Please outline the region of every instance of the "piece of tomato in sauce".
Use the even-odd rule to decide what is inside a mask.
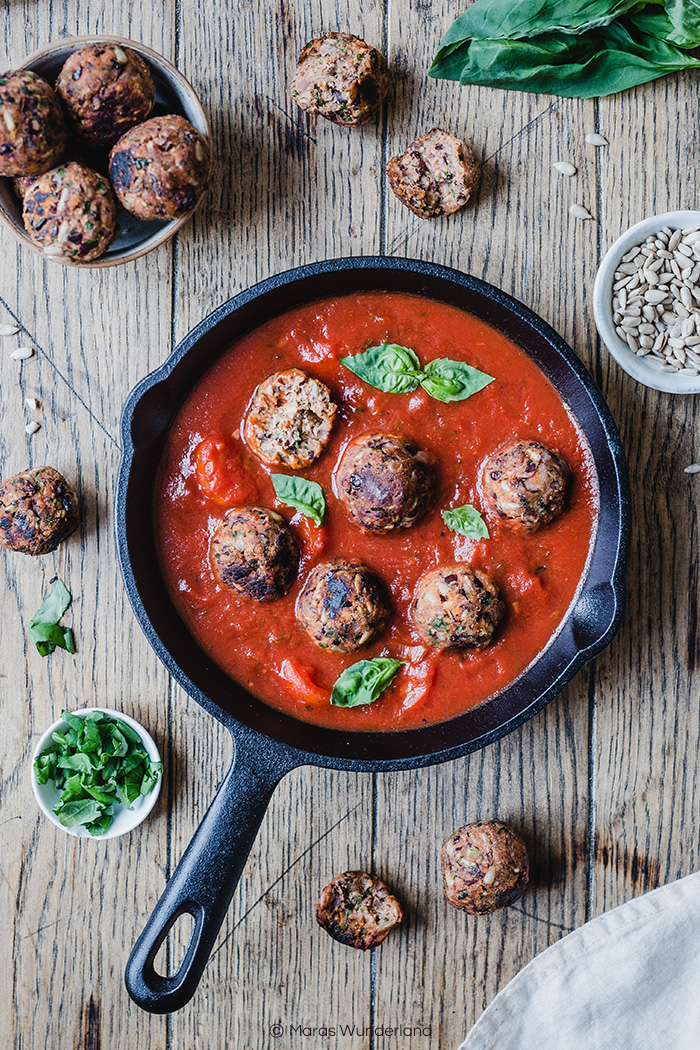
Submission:
[[[287,686],[289,690],[297,701],[311,707],[326,706],[330,705],[330,693],[318,685],[315,679],[315,668],[286,657],[275,669],[277,674]]]
[[[326,547],[327,541],[327,530],[324,525],[319,526],[312,520],[299,511],[293,518],[291,523],[300,539],[303,553],[310,558],[315,558],[322,554]]]
[[[245,455],[237,440],[219,435],[209,435],[198,444],[194,453],[195,474],[198,486],[204,496],[224,506],[238,506],[256,501],[258,493],[256,484],[244,461]]]

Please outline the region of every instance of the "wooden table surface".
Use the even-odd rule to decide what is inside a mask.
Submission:
[[[205,203],[175,241],[132,264],[97,272],[47,264],[0,231],[0,322],[19,317],[37,353],[21,365],[9,357],[18,340],[2,340],[0,459],[3,477],[31,465],[53,464],[79,485],[85,515],[80,533],[45,559],[2,556],[0,808],[0,1043],[18,1050],[187,1050],[408,1047],[455,1048],[498,989],[539,951],[592,916],[698,867],[700,832],[696,799],[700,720],[697,688],[698,480],[682,469],[699,458],[697,399],[647,391],[624,374],[598,343],[592,315],[592,284],[600,254],[625,227],[651,213],[695,205],[693,173],[700,154],[697,77],[677,76],[601,101],[579,101],[458,86],[427,79],[426,72],[442,34],[463,6],[450,0],[180,0],[179,4],[92,0],[7,0],[0,11],[3,67],[13,67],[34,49],[68,34],[109,33],[138,39],[173,60],[199,91],[214,127],[213,179]],[[539,313],[572,344],[600,383],[624,438],[634,495],[627,609],[621,632],[609,650],[530,723],[481,753],[432,769],[376,775],[297,769],[276,792],[200,988],[190,1005],[171,1017],[149,1016],[130,1003],[122,980],[127,955],[222,778],[230,753],[228,735],[168,678],[134,621],[119,575],[113,538],[113,496],[119,456],[118,421],[125,394],[212,308],[261,278],[303,262],[361,253],[407,256],[455,266],[502,287]],[[68,838],[39,814],[29,787],[30,757],[38,737],[63,707],[116,706],[147,724],[162,749],[166,770],[161,798],[149,820],[127,838],[105,842]],[[393,91],[382,119],[353,131],[299,114],[286,95],[286,80],[305,41],[326,29],[351,29],[389,54]],[[438,847],[454,826],[493,814],[513,822],[529,839],[533,881],[523,901],[489,918],[472,919],[446,907],[439,884]],[[436,123],[474,143],[485,164],[477,199],[452,218],[422,222],[389,193],[382,172],[386,159]],[[350,867],[368,868],[387,878],[408,907],[406,925],[371,956],[341,947],[314,926],[314,900],[330,875]],[[29,646],[24,627],[57,572],[74,592],[72,621],[80,652],[42,659]],[[27,439],[25,395],[39,398],[42,430]],[[361,1032],[382,1023],[420,1030],[387,1038]],[[557,158],[572,158],[580,173],[570,180],[552,171]],[[594,222],[569,217],[573,201],[589,206]],[[342,1025],[355,1030],[327,1038],[308,1029]],[[610,140],[602,150],[583,143],[594,129]],[[182,944],[170,945],[171,967]]]

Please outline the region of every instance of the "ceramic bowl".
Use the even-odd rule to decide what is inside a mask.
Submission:
[[[30,69],[43,77],[53,85],[66,59],[79,48],[93,43],[110,43],[131,48],[144,58],[150,69],[155,83],[156,101],[150,117],[173,113],[184,116],[208,140],[211,149],[211,135],[206,115],[194,89],[182,74],[168,61],[156,52],[140,43],[116,36],[100,35],[68,38],[56,42],[33,53],[16,68]],[[11,179],[2,177],[0,181],[0,220],[22,244],[51,262],[82,268],[103,268],[129,262],[153,250],[174,235],[190,217],[194,209],[184,216],[170,221],[141,221],[119,207],[119,231],[115,240],[103,255],[88,263],[46,256],[29,238],[23,225],[21,202],[14,191]],[[101,156],[102,173],[106,175],[106,157]]]
[[[615,329],[612,306],[614,276],[622,257],[636,245],[643,243],[648,236],[667,226],[673,229],[682,229],[700,225],[700,211],[685,210],[665,213],[649,217],[634,225],[619,237],[608,250],[601,263],[595,280],[593,298],[594,313],[597,329],[607,349],[626,372],[642,384],[657,390],[673,393],[688,394],[700,392],[700,377],[661,371],[659,367],[642,357],[638,357],[618,335]]]
[[[33,792],[40,807],[51,822],[63,831],[72,836],[99,839],[110,839],[123,835],[142,823],[154,807],[159,796],[162,782],[162,773],[158,776],[154,788],[147,796],[138,798],[130,810],[123,805],[114,807],[114,822],[105,834],[93,837],[84,826],[64,827],[52,810],[60,796],[60,792],[51,780],[41,786],[37,780],[34,765],[35,760],[52,742],[52,734],[57,731],[62,732],[70,728],[65,720],[59,719],[50,726],[42,736],[33,753],[31,767],[31,780]],[[152,762],[161,762],[156,744],[148,732],[134,718],[113,709],[87,708],[74,712],[77,717],[85,717],[95,710],[124,722],[138,734]]]

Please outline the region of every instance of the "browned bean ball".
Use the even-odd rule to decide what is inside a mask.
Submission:
[[[67,111],[69,122],[76,135],[95,146],[109,147],[125,132],[146,119],[155,102],[155,87],[147,62],[133,49],[110,43],[89,44],[72,53],[63,66],[56,82],[56,89]]]
[[[515,902],[524,893],[529,877],[529,859],[525,843],[520,835],[503,822],[493,820],[477,822],[461,826],[444,844],[440,853],[445,897],[454,908],[476,915],[489,913]]]
[[[309,42],[302,51],[290,88],[291,95],[302,109],[317,113],[338,125],[361,126],[378,111],[388,92],[389,76],[386,59],[378,50],[353,34],[331,32]]]
[[[286,594],[296,575],[299,559],[299,548],[296,538],[283,518],[275,512],[261,507],[228,510],[211,540],[211,557],[215,573],[220,583],[242,596],[260,602],[272,601]]]
[[[339,560],[323,563],[314,567],[307,578],[297,600],[296,609],[297,620],[319,647],[341,653],[354,652],[370,642],[382,631],[390,615],[388,595],[382,581],[364,564]]]
[[[56,94],[46,80],[29,70],[18,70],[0,74],[0,176],[11,176],[37,175],[46,171],[59,161],[64,151],[66,140],[66,132],[63,112]]]
[[[432,505],[435,495],[436,476],[432,457],[418,447],[414,441],[402,435],[385,434],[377,431],[360,435],[348,443],[343,452],[335,472],[335,481],[337,493],[352,520],[365,531],[382,533],[411,527]]]
[[[74,161],[42,174],[26,189],[23,202],[23,221],[30,238],[48,257],[83,263],[89,262],[102,255],[113,241],[117,231],[117,201],[106,179],[97,172]]]
[[[362,871],[349,871],[335,877],[324,889],[318,902],[316,915],[318,923],[333,938],[343,944],[362,950],[372,949],[382,943],[392,929],[401,922],[403,915],[400,903],[390,892],[387,886],[377,877]]]
[[[124,208],[136,217],[143,220],[172,220],[188,214],[199,200],[205,188],[210,162],[210,151],[208,142],[190,122],[177,114],[152,118],[125,133],[112,148],[109,160],[109,173],[113,188]]]
[[[427,644],[438,649],[479,650],[488,646],[505,610],[497,585],[490,575],[482,570],[474,570],[462,563],[435,569],[423,575],[416,584],[411,612],[412,619]]]
[[[73,489],[62,475],[50,465],[33,469],[28,469],[3,481],[0,485],[0,544],[10,550],[35,556],[50,553],[77,528],[79,521],[78,499]]]
[[[522,440],[513,443],[499,450],[487,460],[483,467],[482,484],[488,507],[511,530],[523,532],[533,532],[550,523],[562,514],[566,506],[569,480],[571,474],[569,466],[560,454],[537,441]]]

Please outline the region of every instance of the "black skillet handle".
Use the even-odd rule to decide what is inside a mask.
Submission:
[[[207,962],[270,799],[279,780],[298,763],[289,751],[242,728],[236,733],[234,755],[230,766],[211,804],[138,940],[127,963],[125,978],[128,993],[139,1007],[153,1013],[168,1013],[182,1008],[194,994]],[[174,975],[165,977],[157,973],[152,963],[173,924],[185,912],[194,918],[194,929],[182,963]]]

